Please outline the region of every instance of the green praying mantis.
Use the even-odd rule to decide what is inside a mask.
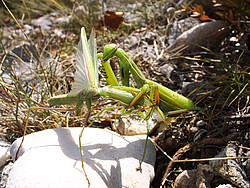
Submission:
[[[79,109],[85,102],[88,110],[83,128],[79,136],[80,156],[81,154],[82,167],[86,178],[90,186],[90,183],[84,168],[81,139],[83,132],[91,113],[92,109],[91,104],[95,102],[98,98],[102,97],[123,103],[124,105],[121,111],[122,115],[128,113],[138,113],[141,117],[147,121],[153,114],[154,111],[159,114],[161,118],[165,121],[166,115],[180,113],[189,110],[198,110],[199,108],[195,107],[193,102],[189,99],[153,81],[146,79],[142,73],[130,57],[126,53],[125,51],[112,44],[105,46],[103,53],[97,54],[95,37],[93,28],[88,41],[86,36],[85,29],[82,27],[80,41],[77,48],[76,61],[76,68],[75,79],[72,90],[68,94],[52,97],[47,101],[51,106],[56,105],[76,104],[75,110]],[[120,61],[120,71],[122,83],[120,87],[108,60],[114,56],[117,56]],[[97,59],[101,60],[103,72],[105,78],[108,86],[103,87],[99,87]],[[129,74],[131,73],[138,88],[130,87],[129,82]],[[145,149],[141,161],[137,170],[140,170],[145,154]],[[31,107],[28,112],[28,117],[31,109],[37,109]],[[147,134],[145,148],[148,140],[148,136]],[[147,124],[147,129],[149,133],[148,122]]]

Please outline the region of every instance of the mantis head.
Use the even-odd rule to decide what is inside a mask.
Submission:
[[[103,60],[106,61],[112,57],[113,57],[116,52],[118,48],[119,47],[115,44],[109,44],[105,46],[104,49],[103,56]]]

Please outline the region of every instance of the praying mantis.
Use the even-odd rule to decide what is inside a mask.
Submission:
[[[178,113],[189,110],[197,110],[193,102],[189,99],[151,80],[146,79],[142,73],[125,51],[112,44],[105,46],[103,53],[97,54],[96,47],[96,43],[94,35],[94,30],[92,29],[88,42],[84,28],[82,28],[80,41],[77,48],[76,61],[76,68],[75,79],[72,90],[68,94],[51,97],[48,102],[51,106],[56,105],[76,104],[75,110],[79,109],[85,102],[88,110],[83,128],[79,136],[79,143],[82,166],[84,173],[89,185],[90,183],[84,168],[81,139],[85,127],[92,111],[91,103],[95,102],[100,96],[123,103],[122,114],[131,113],[138,113],[141,117],[147,121],[154,111],[158,112],[158,113],[165,122],[165,114]],[[108,60],[114,56],[117,56],[120,61],[120,68],[122,83],[120,87]],[[108,86],[103,87],[99,87],[97,58],[101,59],[103,72]],[[129,87],[129,72],[131,73],[137,85],[137,88]],[[143,156],[137,171],[140,169],[145,155],[145,150]],[[148,140],[148,136],[147,134],[145,148]],[[36,109],[31,107],[28,112],[28,116],[31,109]],[[146,111],[143,115],[142,111]],[[24,134],[25,136],[26,126],[25,128]]]

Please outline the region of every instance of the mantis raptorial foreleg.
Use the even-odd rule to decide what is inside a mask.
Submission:
[[[103,73],[103,75],[105,78],[108,85],[115,86],[119,86],[118,82],[110,65],[108,61],[104,61],[103,58],[103,54],[99,53],[98,52],[97,56],[101,61]]]

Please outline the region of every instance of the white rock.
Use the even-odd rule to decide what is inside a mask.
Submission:
[[[10,173],[6,187],[54,187],[88,187],[87,181],[85,177],[81,166],[80,153],[78,141],[81,128],[58,128],[38,132],[26,136],[18,156]],[[85,169],[91,184],[90,187],[149,187],[154,176],[155,148],[151,142],[148,143],[146,155],[141,171],[136,171],[144,149],[145,139],[145,135],[137,136],[129,136],[123,137],[111,131],[93,128],[86,128],[83,133],[82,140],[82,145]],[[14,158],[21,140],[17,139],[11,147],[11,156]]]
[[[222,184],[216,187],[217,188],[234,188],[232,185],[228,184]]]
[[[10,144],[2,140],[0,142],[0,167],[2,167],[10,157],[9,149],[10,145]]]
[[[122,116],[119,120],[119,122],[117,128],[119,132],[120,133],[124,135],[130,136],[134,135],[147,134],[147,122],[138,115],[131,115],[129,116]],[[157,122],[154,122],[151,117],[148,121],[149,123],[150,130],[151,130],[156,126]]]

